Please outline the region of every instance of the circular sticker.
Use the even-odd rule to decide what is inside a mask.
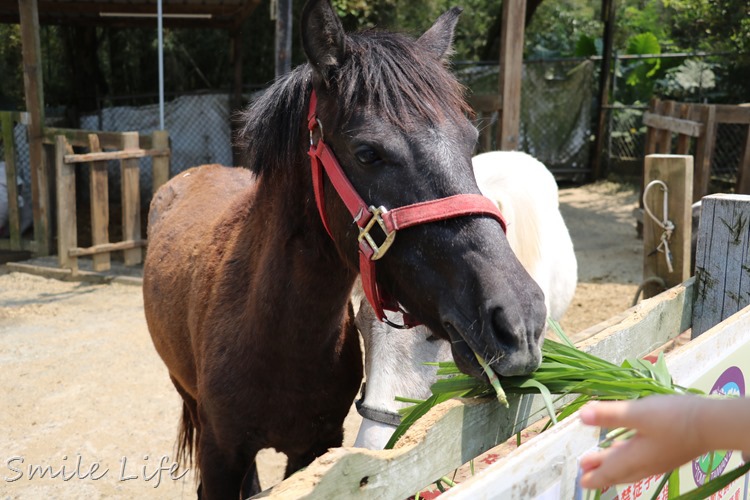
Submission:
[[[716,451],[714,452],[705,454],[692,461],[692,467],[693,477],[697,486],[701,486],[706,482],[706,478],[714,479],[723,473],[732,455],[732,451]],[[743,397],[745,394],[745,383],[742,371],[736,366],[732,366],[727,369],[719,376],[710,393],[725,396]]]

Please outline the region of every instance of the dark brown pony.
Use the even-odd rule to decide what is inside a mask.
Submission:
[[[146,316],[155,347],[169,369],[170,377],[184,401],[181,445],[184,452],[195,451],[203,498],[234,498],[259,491],[254,460],[259,450],[270,446],[288,455],[287,475],[342,442],[342,424],[362,377],[361,355],[347,300],[358,271],[358,227],[328,181],[324,196],[330,237],[317,210],[311,179],[307,112],[312,89],[317,93],[321,131],[355,189],[368,204],[392,208],[463,193],[480,194],[471,170],[471,156],[478,133],[467,119],[462,90],[443,64],[460,10],[447,11],[420,39],[374,31],[346,36],[328,0],[310,0],[302,13],[302,40],[309,62],[275,83],[245,114],[244,142],[249,170],[206,165],[178,175],[158,191],[150,207],[148,251],[144,269],[144,299]],[[502,376],[526,373],[538,367],[545,312],[541,291],[512,254],[500,224],[490,217],[471,215],[400,230],[391,248],[377,263],[378,286],[435,333],[452,341],[453,356],[465,372],[482,376],[473,352],[481,353]]]

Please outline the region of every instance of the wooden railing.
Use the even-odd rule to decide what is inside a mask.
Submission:
[[[112,133],[47,128],[46,139],[54,137],[57,196],[58,260],[60,266],[71,269],[74,273],[78,270],[78,257],[91,255],[94,271],[105,271],[111,267],[110,253],[116,251],[123,251],[124,265],[135,265],[142,262],[142,248],[147,243],[141,234],[141,207],[139,175],[140,171],[139,158],[152,157],[154,191],[169,178],[169,157],[168,136],[165,131],[155,131],[152,137],[140,135],[136,132]],[[90,173],[91,233],[92,247],[78,248],[78,223],[76,209],[76,167],[82,164],[88,164]],[[122,239],[118,242],[109,242],[109,200],[107,163],[110,159],[120,161],[121,177]],[[90,153],[74,154],[73,145],[89,147]],[[103,152],[102,148],[115,148],[118,150]]]
[[[694,165],[693,201],[697,201],[709,193],[709,183],[711,175],[711,162],[716,142],[717,124],[741,124],[748,125],[737,170],[737,177],[735,185],[735,193],[750,194],[750,107],[730,105],[718,105],[683,103],[653,99],[649,107],[649,111],[644,114],[643,121],[648,128],[646,137],[645,154],[689,154],[691,149],[691,141],[695,139]],[[673,142],[673,133],[677,138]]]

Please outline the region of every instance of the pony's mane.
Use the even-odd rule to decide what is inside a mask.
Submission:
[[[337,95],[339,114],[338,121],[346,120],[351,112],[358,107],[367,106],[389,121],[408,131],[419,120],[434,124],[471,112],[464,98],[464,89],[443,64],[411,37],[397,33],[369,30],[364,32],[351,34],[346,37],[346,55],[330,84],[332,92]],[[311,87],[312,71],[310,64],[303,64],[279,79],[257,99],[241,116],[244,125],[238,136],[238,144],[246,154],[245,165],[259,175],[271,170],[291,165],[305,156],[300,134],[306,134],[307,105]]]

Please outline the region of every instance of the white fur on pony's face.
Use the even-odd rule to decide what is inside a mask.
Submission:
[[[577,284],[577,264],[572,242],[559,210],[557,185],[553,177],[543,164],[525,153],[513,152],[492,152],[473,157],[473,165],[477,182],[483,194],[498,204],[508,224],[507,240],[522,265],[543,290],[549,316],[554,319],[560,319],[570,304]],[[395,412],[406,404],[394,401],[395,395],[423,400],[431,395],[430,386],[436,381],[435,368],[423,366],[423,362],[451,360],[450,343],[443,340],[436,340],[424,326],[408,330],[396,330],[377,320],[367,300],[362,300],[356,323],[365,342],[365,364],[367,383],[364,402],[368,407],[384,411]],[[355,445],[372,449],[383,449],[396,427],[363,419]],[[402,323],[401,314],[388,315],[391,321]]]

